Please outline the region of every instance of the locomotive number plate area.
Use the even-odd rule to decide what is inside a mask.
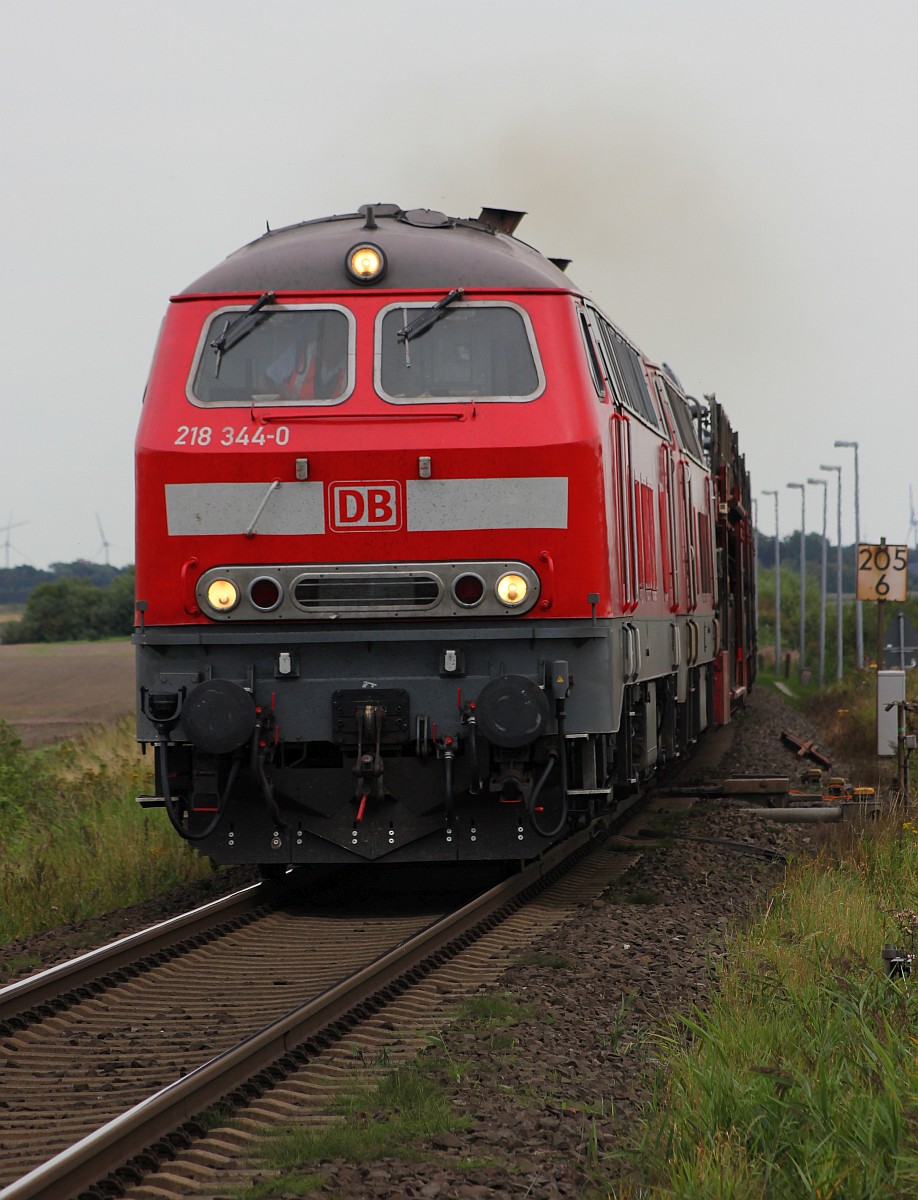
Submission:
[[[358,713],[368,706],[384,708],[385,712],[380,744],[384,746],[399,745],[405,741],[409,734],[410,714],[408,693],[403,689],[350,689],[336,691],[332,696],[334,741],[337,745],[356,746],[358,741]]]

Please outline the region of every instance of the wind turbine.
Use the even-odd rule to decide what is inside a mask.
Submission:
[[[110,544],[107,539],[98,513],[96,513],[96,518],[102,542],[99,549],[104,551],[106,567],[110,565]]]
[[[9,569],[10,563],[10,550],[16,548],[12,547],[9,535],[11,530],[15,528],[20,527],[28,523],[25,521],[13,523],[11,512],[9,522],[2,529],[5,535],[3,546],[5,557],[4,569]]]

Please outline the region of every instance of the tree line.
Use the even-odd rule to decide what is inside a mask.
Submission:
[[[41,584],[55,583],[67,578],[82,579],[104,588],[124,571],[109,565],[77,560],[69,563],[55,562],[46,571],[26,564],[0,570],[0,605],[16,605],[25,604],[34,590]]]
[[[0,643],[57,642],[75,640],[97,640],[110,637],[130,636],[134,622],[134,566],[121,569],[86,563],[52,564],[52,579],[38,584],[29,592],[24,613],[19,620],[0,625]]]
[[[799,574],[800,554],[800,539],[799,530],[780,539],[780,551],[782,575],[786,571]],[[842,546],[842,589],[846,594],[855,592],[857,567],[856,544]],[[821,567],[822,545],[821,535],[811,532],[805,536],[805,554],[807,577],[819,577]],[[774,536],[758,530],[757,554],[759,567],[764,569],[773,568],[775,564],[775,541]],[[830,543],[827,552],[827,591],[834,594],[836,586],[836,561],[837,551],[834,543]],[[913,588],[918,577],[918,550],[910,549],[908,569],[910,579],[909,592]]]

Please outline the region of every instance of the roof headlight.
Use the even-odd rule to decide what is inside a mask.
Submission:
[[[522,575],[515,573],[506,573],[499,578],[495,588],[497,596],[501,603],[509,607],[517,607],[526,601],[529,589],[528,581]]]
[[[348,252],[346,262],[348,272],[352,279],[361,284],[371,284],[377,282],[384,276],[387,265],[386,256],[380,247],[371,243],[361,243],[351,248]]]
[[[236,606],[239,600],[239,590],[233,582],[227,579],[215,579],[210,582],[207,588],[207,602],[216,612],[228,612]]]

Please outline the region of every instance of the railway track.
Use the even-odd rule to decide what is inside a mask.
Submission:
[[[254,885],[81,955],[0,989],[0,1035],[8,1035],[30,1023],[41,1020],[126,979],[129,975],[139,973],[256,919],[260,912],[266,911],[276,897],[276,890],[265,884]]]
[[[600,868],[571,869],[597,842],[587,832],[528,869],[446,914],[428,907],[411,912],[323,911],[313,896],[308,902],[281,901],[276,890],[258,886],[105,949],[0,991],[6,1085],[0,1103],[0,1200],[74,1196],[110,1177],[104,1191],[142,1186],[143,1175],[174,1156],[201,1128],[188,1122],[217,1100],[248,1103],[305,1068],[390,1005],[402,1001],[448,963],[457,962],[517,910],[533,913],[509,937],[528,938],[527,920],[540,929],[564,912],[564,900],[521,908],[545,888],[575,887],[576,905],[638,857],[608,852]],[[477,979],[483,962],[479,948],[471,976]],[[67,969],[78,971],[76,984]]]
[[[8,1184],[115,1117],[277,1019],[302,997],[313,997],[373,960],[384,946],[410,936],[439,914],[430,908],[400,916],[355,913],[336,919],[323,909],[321,901],[285,900],[274,888],[258,886],[4,989],[0,1001],[6,1033],[1,1043],[4,1081],[0,1102],[0,1184]]]

